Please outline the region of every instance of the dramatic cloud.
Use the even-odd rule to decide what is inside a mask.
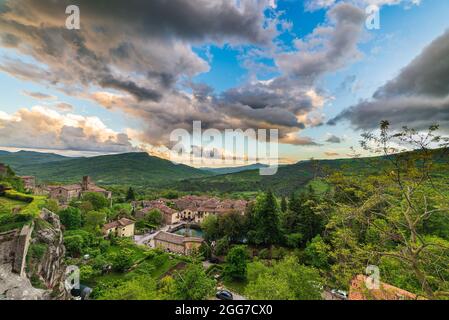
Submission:
[[[118,133],[108,128],[101,120],[96,117],[86,117],[72,114],[62,115],[55,111],[42,106],[37,106],[30,109],[21,109],[13,114],[7,114],[0,111],[0,145],[4,147],[27,148],[58,150],[99,151],[108,153],[111,152],[128,152],[137,150],[130,143],[128,136],[123,133]]]
[[[360,56],[357,46],[364,29],[364,11],[347,3],[334,4],[327,14],[326,21],[321,24],[308,36],[295,42],[295,48],[284,53],[273,42],[277,34],[278,18],[268,17],[266,11],[277,6],[273,0],[242,0],[238,1],[220,0],[173,0],[131,1],[112,0],[105,2],[82,0],[77,2],[81,10],[81,30],[66,30],[65,25],[65,9],[72,1],[40,0],[9,0],[0,11],[0,40],[3,46],[14,49],[28,59],[7,58],[0,59],[0,70],[23,80],[38,82],[60,90],[69,95],[92,100],[108,109],[120,112],[140,121],[140,127],[135,129],[132,139],[153,146],[168,146],[170,131],[180,128],[190,130],[193,121],[202,121],[204,129],[215,128],[221,130],[230,128],[279,129],[281,142],[296,145],[314,145],[312,139],[297,135],[303,128],[321,125],[324,118],[321,110],[329,97],[316,83],[324,76],[346,66]],[[241,86],[217,95],[209,86],[192,82],[193,77],[210,69],[209,63],[194,52],[193,46],[213,45],[251,46],[269,53],[275,62],[276,77],[262,82],[254,78]],[[64,133],[76,135],[79,130],[67,129]],[[70,111],[70,106],[61,106],[60,111]],[[284,23],[281,29],[289,27]]]
[[[408,126],[423,129],[434,123],[438,123],[447,128],[449,124],[449,30],[433,41],[428,47],[400,72],[398,76],[381,87],[375,92],[371,100],[365,100],[345,110],[335,118],[329,121],[330,125],[342,120],[349,120],[352,125],[359,129],[371,129],[376,128],[381,120],[389,120],[394,127]]]
[[[270,5],[268,1],[245,0],[237,2],[225,0],[210,1],[202,0],[158,0],[148,1],[132,0],[124,2],[119,0],[108,1],[106,8],[102,2],[86,0],[76,1],[81,11],[81,30],[74,31],[65,29],[65,8],[73,2],[66,0],[43,0],[39,1],[25,0],[5,1],[0,11],[0,38],[4,46],[14,47],[21,53],[31,56],[44,66],[40,68],[27,69],[22,61],[4,61],[1,65],[1,69],[18,77],[60,85],[71,90],[81,90],[92,85],[129,92],[139,100],[160,100],[164,90],[182,76],[193,76],[209,69],[207,62],[197,56],[192,50],[191,44],[212,41],[218,43],[251,43],[268,45],[276,32],[273,27],[264,27],[264,9]],[[127,77],[132,73],[132,80]]]
[[[365,18],[364,11],[349,4],[342,3],[336,5],[328,11],[327,16],[330,21],[331,25],[318,27],[308,36],[304,39],[295,40],[296,51],[285,53],[278,55],[276,62],[285,73],[299,81],[306,84],[312,84],[318,78],[326,73],[333,72],[345,66],[348,62],[360,57],[360,53],[357,48],[363,29]]]

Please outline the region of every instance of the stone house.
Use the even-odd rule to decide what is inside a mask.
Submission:
[[[189,196],[185,196],[175,200],[161,199],[149,201],[137,201],[133,203],[133,207],[141,206],[144,207],[136,212],[136,218],[141,219],[147,213],[153,209],[158,209],[164,214],[164,220],[166,224],[173,224],[184,221],[194,222],[200,224],[208,215],[219,215],[234,212],[244,215],[248,202],[244,200],[234,200],[230,199],[226,200],[221,200],[215,197],[211,198],[206,196],[197,196],[191,195]],[[170,206],[168,205],[170,201]]]
[[[135,221],[126,218],[122,218],[118,220],[108,223],[103,226],[103,234],[106,236],[112,234],[118,237],[130,237],[134,236],[135,228]]]
[[[77,199],[81,198],[83,194],[91,192],[103,194],[107,199],[111,199],[112,195],[111,192],[97,186],[91,180],[89,176],[84,176],[82,182],[77,184],[67,185],[49,186],[47,187],[50,198],[57,200],[59,203],[64,204],[69,203],[73,199]]]
[[[185,237],[185,236],[167,232],[163,231],[159,231],[154,237],[153,239],[155,247],[163,249],[169,252],[181,254],[185,255],[189,255],[192,251],[199,248],[203,242],[203,238],[193,237]]]
[[[20,176],[20,178],[23,182],[25,190],[32,191],[35,189],[36,185],[35,181],[35,177],[33,176]]]
[[[180,221],[180,216],[178,211],[173,209],[166,205],[163,201],[159,200],[155,200],[153,201],[145,201],[144,203],[145,207],[140,210],[136,211],[135,216],[137,220],[142,219],[151,211],[155,209],[160,211],[163,214],[164,224],[169,225],[177,223]]]

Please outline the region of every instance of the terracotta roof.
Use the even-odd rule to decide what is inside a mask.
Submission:
[[[71,184],[73,185],[68,185],[58,186],[61,188],[67,190],[75,190],[82,189],[81,185],[79,184]]]
[[[367,289],[366,282],[367,276],[363,275],[358,275],[352,280],[351,284],[348,299],[351,300],[415,300],[420,299],[418,296],[405,290],[401,289],[385,283],[381,282],[378,289]]]
[[[126,226],[131,225],[135,223],[135,221],[126,218],[122,218],[119,220],[115,221],[105,224],[103,227],[104,230],[108,230],[113,228]]]
[[[154,236],[154,240],[157,240],[171,243],[181,245],[183,245],[184,236],[179,235],[162,231],[160,231]]]
[[[96,192],[105,192],[108,191],[100,187],[96,186],[89,186],[87,190],[87,192],[91,191]]]
[[[180,235],[163,231],[159,231],[154,237],[153,239],[156,240],[167,242],[175,244],[182,245],[186,242],[202,242],[203,240],[202,238],[194,237],[187,237]]]

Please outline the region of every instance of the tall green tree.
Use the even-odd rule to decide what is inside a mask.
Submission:
[[[109,202],[104,195],[99,193],[93,192],[88,192],[83,194],[82,199],[83,201],[87,201],[90,202],[93,207],[94,210],[99,210],[105,208],[109,206]]]
[[[131,186],[130,188],[129,186],[126,197],[126,201],[134,201],[136,199],[134,190]]]
[[[223,275],[225,279],[241,281],[246,280],[247,266],[248,253],[246,247],[247,246],[240,245],[238,246],[234,246],[228,253],[226,257],[226,263],[223,271]]]
[[[256,262],[254,267],[248,271],[248,284],[245,290],[245,296],[251,299],[264,300],[321,300],[321,293],[323,281],[317,269],[299,264],[295,257],[289,256],[280,261],[275,263],[270,267],[265,265],[260,262]]]
[[[250,223],[253,227],[249,234],[250,239],[255,243],[259,245],[266,245],[268,246],[279,243],[281,238],[280,223],[280,210],[276,199],[274,195],[270,190],[267,193],[258,197],[253,213],[251,216],[252,221]]]
[[[82,224],[82,218],[80,210],[77,208],[72,207],[68,207],[68,208],[61,210],[58,214],[60,218],[61,223],[64,225],[67,230],[73,230],[81,228]]]
[[[174,292],[176,298],[180,300],[203,300],[207,298],[213,294],[215,287],[215,281],[208,277],[205,272],[203,266],[197,263],[189,265],[184,271],[180,273],[175,277]]]
[[[281,210],[284,214],[287,211],[288,207],[287,201],[285,196],[283,196],[281,200]]]

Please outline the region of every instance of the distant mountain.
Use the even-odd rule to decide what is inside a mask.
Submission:
[[[388,159],[385,157],[371,157],[369,158],[327,160],[301,161],[295,164],[279,166],[277,174],[270,176],[261,176],[258,170],[251,170],[221,175],[191,179],[187,179],[174,183],[172,187],[181,191],[200,192],[244,192],[265,191],[269,189],[281,195],[287,195],[294,191],[305,187],[310,183],[315,183],[330,170],[341,170],[349,174],[359,174],[363,175],[376,172]],[[439,162],[444,160],[448,164],[448,157],[442,157],[443,151],[435,150],[434,153]],[[443,171],[440,174],[445,177],[449,176],[449,172]]]
[[[0,163],[5,163],[9,165],[14,169],[24,165],[32,165],[63,160],[68,159],[72,159],[67,157],[51,153],[42,153],[30,151],[23,151],[23,150],[16,152],[11,152],[0,150]]]
[[[217,175],[227,174],[234,173],[251,170],[257,170],[261,168],[265,168],[269,165],[258,163],[254,164],[244,166],[234,167],[214,168],[210,168],[204,167],[199,169],[206,171],[211,172]]]
[[[130,153],[78,158],[71,158],[53,155],[29,153],[27,157],[15,156],[0,156],[0,161],[10,165],[16,171],[18,175],[32,175],[37,177],[38,181],[43,182],[52,182],[71,183],[80,181],[81,177],[85,175],[91,176],[95,182],[101,185],[109,185],[113,184],[143,186],[160,186],[181,179],[200,177],[204,177],[212,174],[207,172],[184,165],[176,165],[170,161],[149,155],[146,153]]]

